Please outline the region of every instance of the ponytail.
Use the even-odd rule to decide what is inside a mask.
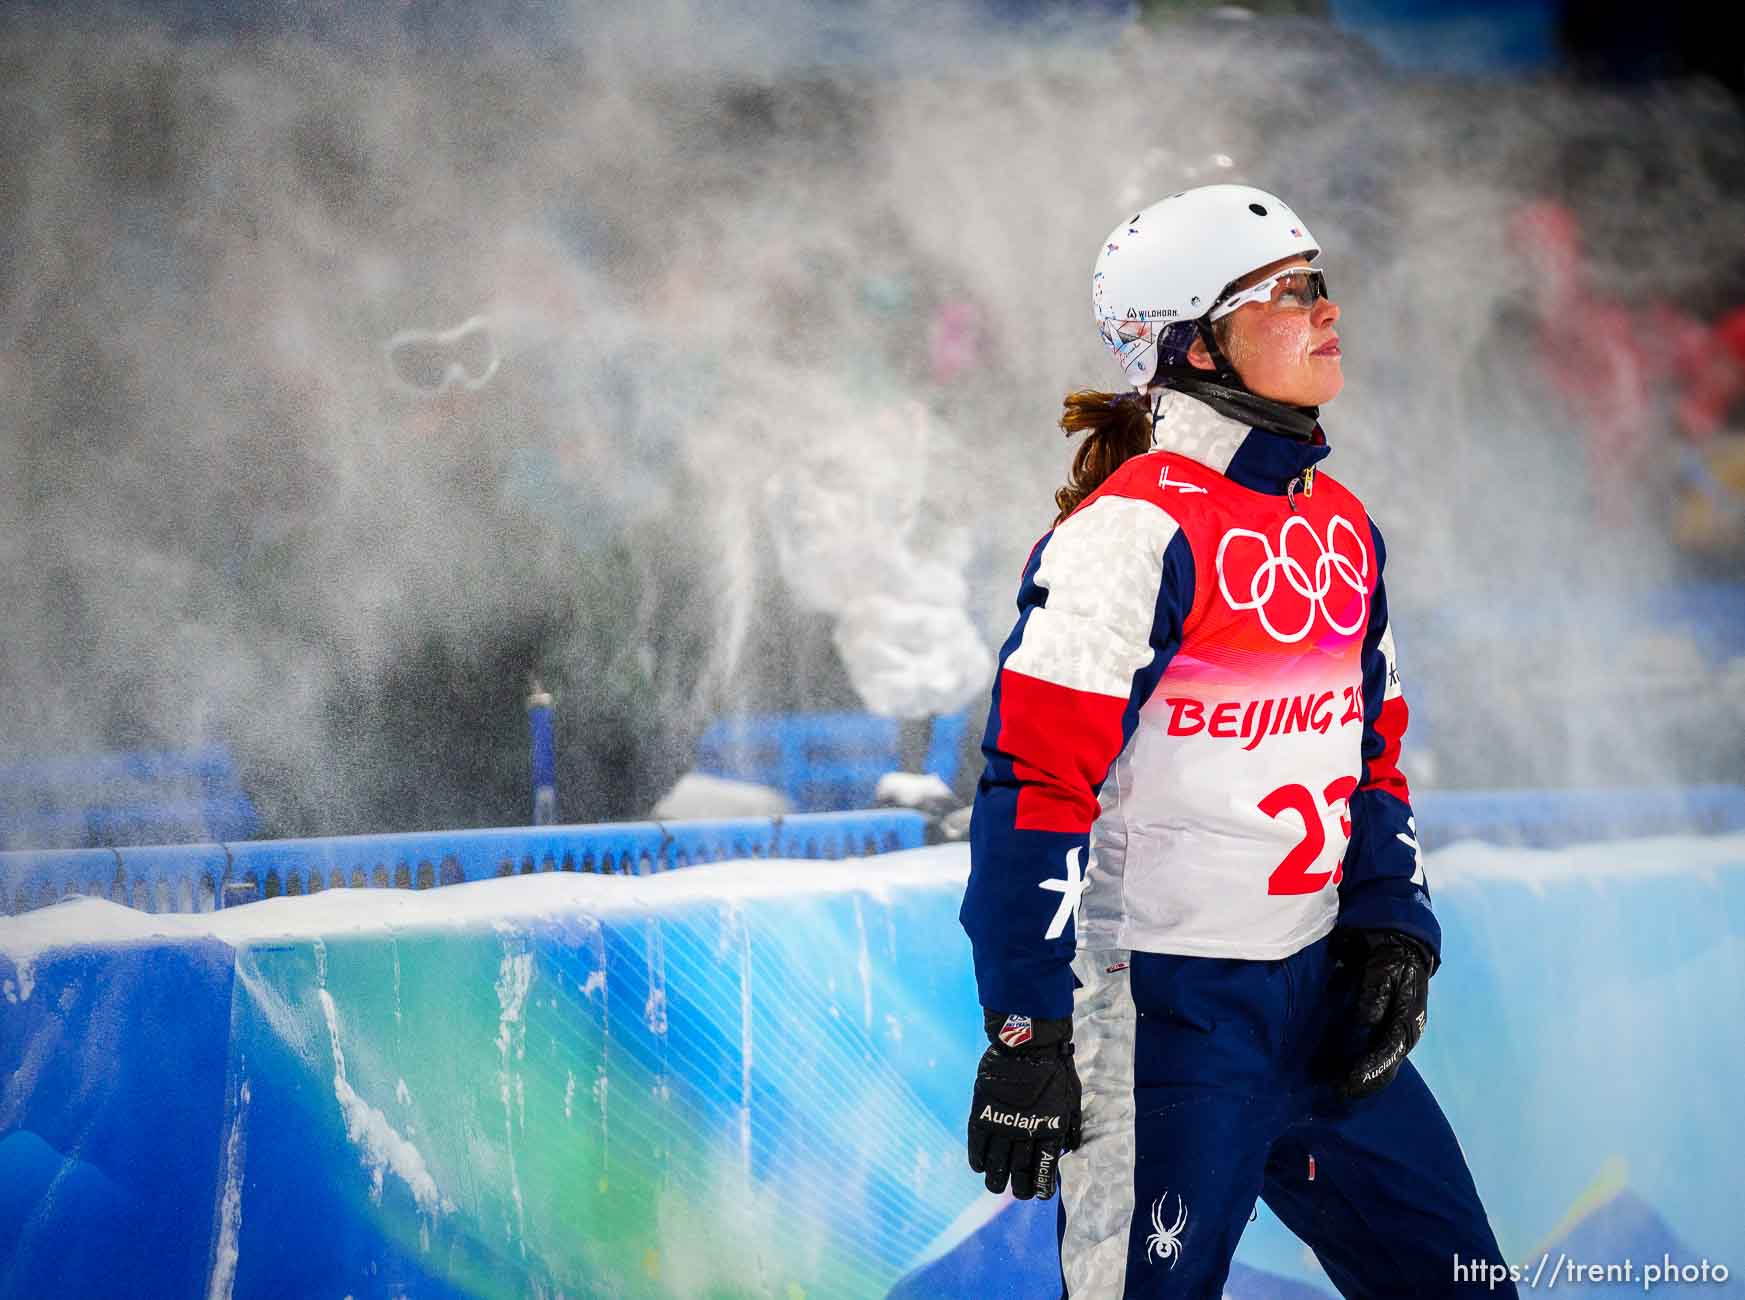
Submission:
[[[1058,426],[1068,435],[1087,432],[1074,457],[1069,482],[1056,491],[1054,499],[1059,511],[1056,526],[1126,461],[1150,450],[1153,444],[1153,416],[1149,400],[1137,390],[1119,394],[1090,390],[1078,390],[1067,394]]]

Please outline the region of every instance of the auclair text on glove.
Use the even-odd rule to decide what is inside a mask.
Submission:
[[[1058,1130],[1062,1127],[1060,1115],[1023,1115],[1013,1112],[997,1112],[990,1106],[985,1106],[978,1118],[983,1121],[1034,1131],[1039,1128]]]

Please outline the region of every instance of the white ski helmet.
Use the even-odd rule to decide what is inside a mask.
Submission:
[[[1263,190],[1243,185],[1217,184],[1181,191],[1142,210],[1112,230],[1096,260],[1092,282],[1093,310],[1101,335],[1121,365],[1130,383],[1141,392],[1159,380],[1161,368],[1185,364],[1185,352],[1200,331],[1200,323],[1237,279],[1273,262],[1298,254],[1312,261],[1321,251],[1306,225],[1282,200]]]

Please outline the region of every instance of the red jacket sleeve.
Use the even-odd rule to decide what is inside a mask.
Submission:
[[[1087,869],[1089,831],[1098,814],[1100,785],[1132,734],[1139,712],[1176,650],[1194,594],[1194,567],[1185,536],[1157,502],[1109,493],[1093,498],[1041,540],[1031,555],[1018,595],[1019,618],[1003,648],[982,748],[987,759],[971,818],[971,873],[959,918],[972,942],[980,1000],[986,1009],[1052,1019],[1071,1016],[1073,988],[1070,965],[1075,949],[1074,911]]]

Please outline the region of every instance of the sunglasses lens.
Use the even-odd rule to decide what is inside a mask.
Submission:
[[[481,383],[490,373],[495,363],[495,348],[489,330],[482,326],[475,326],[466,330],[453,340],[452,360],[464,370],[467,381]]]
[[[443,387],[449,367],[449,351],[439,343],[431,340],[398,342],[389,351],[389,359],[397,379],[411,387],[423,390],[434,391]]]
[[[1287,269],[1246,290],[1228,293],[1218,299],[1209,315],[1209,319],[1217,321],[1250,302],[1270,303],[1274,306],[1282,306],[1308,308],[1327,296],[1325,277],[1321,271],[1305,267]]]
[[[1311,307],[1325,295],[1325,283],[1322,273],[1306,269],[1288,272],[1280,276],[1273,301],[1278,305],[1301,307]]]
[[[388,360],[396,378],[407,387],[436,393],[454,382],[470,388],[482,386],[493,374],[498,360],[494,341],[488,328],[482,324],[473,324],[455,332],[444,334],[409,333],[394,340],[388,348]]]

